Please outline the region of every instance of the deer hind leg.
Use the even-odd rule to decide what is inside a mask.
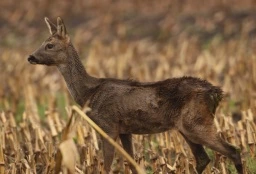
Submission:
[[[236,147],[227,142],[223,139],[219,133],[216,133],[214,138],[217,142],[216,144],[213,142],[206,142],[205,145],[218,152],[219,152],[224,155],[231,159],[233,161],[237,171],[239,174],[243,174],[243,170],[241,158],[240,154],[240,150]]]
[[[242,166],[241,157],[238,149],[221,138],[220,134],[218,133],[214,124],[213,119],[208,119],[212,117],[210,114],[209,117],[206,116],[199,119],[201,123],[199,124],[192,124],[195,126],[191,126],[191,120],[189,121],[183,121],[183,127],[181,132],[192,142],[197,144],[201,144],[206,146],[226,156],[231,159],[234,163],[238,173],[243,174],[243,170]]]
[[[182,133],[181,133],[184,138],[189,146],[190,146],[190,148],[196,160],[196,169],[198,174],[201,174],[208,164],[209,164],[210,160],[202,145],[200,144],[196,144],[191,141]]]
[[[123,146],[124,149],[133,159],[134,157],[132,142],[132,135],[130,134],[120,134],[119,136]],[[130,165],[130,169],[131,169],[133,174],[137,174],[137,172],[134,166]]]
[[[111,169],[111,167],[114,157],[114,153],[115,151],[114,146],[109,143],[106,139],[102,138],[103,150],[104,166],[105,171],[107,174],[110,173]],[[116,140],[117,138],[118,137],[114,134],[108,134],[112,139]]]

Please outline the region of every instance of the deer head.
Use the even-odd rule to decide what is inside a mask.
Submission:
[[[68,53],[67,48],[70,42],[70,38],[67,34],[65,25],[64,25],[63,21],[59,16],[57,19],[57,26],[50,21],[47,17],[45,17],[45,21],[49,29],[51,36],[45,41],[43,43],[33,54],[28,57],[28,61],[32,64],[42,64],[50,66],[54,65],[56,66],[64,64],[67,64],[68,57]]]

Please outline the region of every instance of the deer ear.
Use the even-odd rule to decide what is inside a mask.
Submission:
[[[67,33],[66,30],[66,28],[63,21],[59,16],[57,19],[57,31],[58,35],[59,35],[65,38]]]
[[[50,34],[52,35],[57,32],[57,27],[46,17],[45,16],[45,21],[48,27]]]

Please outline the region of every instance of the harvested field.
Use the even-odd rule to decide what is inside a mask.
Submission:
[[[151,1],[114,1],[110,0],[98,1],[86,1],[78,0],[75,4],[71,1],[22,1],[18,5],[15,1],[1,0],[0,5],[0,127],[0,173],[32,173],[45,174],[60,170],[64,173],[99,173],[103,171],[103,161],[99,134],[73,109],[75,104],[70,96],[63,79],[55,67],[33,66],[27,62],[27,58],[49,35],[43,19],[46,15],[52,20],[59,16],[63,18],[74,45],[77,49],[88,73],[97,77],[110,77],[143,81],[156,81],[174,77],[187,76],[193,76],[208,80],[215,85],[221,86],[225,93],[225,97],[218,108],[215,117],[216,125],[220,133],[229,142],[241,148],[245,173],[251,174],[256,173],[256,59],[255,44],[256,22],[255,3],[250,0],[239,1],[235,0],[217,1],[211,0],[205,1],[197,0],[189,1],[169,0]],[[194,173],[195,160],[186,142],[177,131],[169,131],[160,134],[148,135],[134,135],[135,161],[148,173]],[[236,173],[235,168],[229,159],[211,150],[206,148],[211,160],[204,173]],[[113,169],[116,173],[129,173],[127,161],[120,153],[116,153]],[[90,109],[86,107],[80,110]]]

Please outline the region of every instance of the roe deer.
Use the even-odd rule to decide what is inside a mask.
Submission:
[[[88,100],[91,110],[87,115],[115,140],[119,137],[125,150],[133,157],[132,138],[132,134],[150,134],[163,132],[171,129],[175,129],[179,131],[189,145],[196,160],[196,171],[201,174],[210,161],[210,160],[203,147],[204,145],[230,158],[234,163],[239,174],[243,174],[243,169],[239,150],[230,144],[224,141],[216,129],[214,122],[214,115],[217,107],[222,98],[223,94],[222,90],[218,87],[212,85],[207,81],[192,77],[173,78],[162,81],[151,83],[143,83],[127,80],[121,80],[109,78],[96,78],[89,75],[84,68],[74,47],[71,42],[62,19],[58,16],[57,21],[57,26],[45,18],[45,21],[49,29],[51,35],[35,52],[28,57],[28,61],[33,64],[55,65],[59,70],[63,76],[67,84],[69,90],[75,101],[82,107]],[[107,141],[103,139],[104,170],[108,173],[111,171],[111,166],[114,155],[114,147],[110,145]],[[135,169],[131,166],[132,173],[137,173]]]

